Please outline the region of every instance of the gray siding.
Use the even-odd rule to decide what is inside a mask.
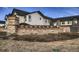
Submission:
[[[50,25],[50,23],[49,20],[42,17],[42,16],[39,14],[38,13],[29,14],[29,15],[28,14],[26,18],[27,20],[25,21],[25,23],[31,24],[30,25]],[[29,19],[29,16],[32,17]],[[30,20],[30,21],[29,21]]]

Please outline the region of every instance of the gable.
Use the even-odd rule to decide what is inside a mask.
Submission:
[[[44,18],[38,13],[30,13],[32,14],[27,14],[32,16],[35,17],[40,17]]]
[[[16,13],[17,15],[24,16],[30,13],[28,12],[16,9],[13,9],[12,14]]]
[[[53,18],[46,16],[42,13],[40,11],[36,11],[29,14],[37,13],[41,16],[46,19],[48,19],[52,20]]]

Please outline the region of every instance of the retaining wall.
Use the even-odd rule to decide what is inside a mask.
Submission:
[[[55,34],[63,32],[70,32],[70,27],[59,27],[47,26],[27,26],[21,25],[21,26],[17,28],[17,34],[20,35],[35,34],[40,35],[41,35],[53,33]]]

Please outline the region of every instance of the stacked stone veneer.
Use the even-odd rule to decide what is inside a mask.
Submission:
[[[20,35],[35,34],[40,35],[41,35],[54,33],[55,34],[63,32],[69,32],[70,28],[68,27],[63,28],[65,27],[59,27],[47,26],[33,26],[23,25],[19,25],[21,26],[17,28],[17,34]],[[65,28],[66,28],[66,29],[65,30]]]
[[[6,32],[6,29],[4,27],[0,27],[0,32]]]
[[[17,33],[16,32],[17,26],[16,25],[18,24],[18,20],[17,22],[18,18],[14,15],[13,16],[9,16],[7,19],[6,24],[6,31],[8,35],[11,34]]]

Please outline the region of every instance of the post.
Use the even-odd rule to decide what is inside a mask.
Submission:
[[[7,18],[7,22],[6,20],[7,24],[6,23],[7,27],[6,25],[7,32],[7,36],[8,35],[16,33],[16,30],[17,26],[16,28],[17,22],[17,17],[13,15],[14,16],[8,16]]]

